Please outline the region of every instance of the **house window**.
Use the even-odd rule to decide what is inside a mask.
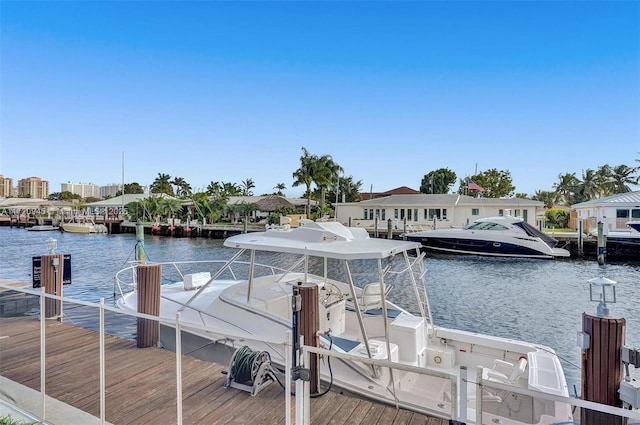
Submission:
[[[369,209],[369,214],[370,218],[368,219],[373,220],[374,220],[375,216],[374,218],[374,213],[373,209]]]
[[[616,212],[616,217],[619,218],[629,218],[629,210],[625,209],[617,209]]]
[[[505,215],[504,214],[504,210],[503,209],[499,209],[498,215],[501,216]]]
[[[519,209],[515,209],[514,211],[514,215],[515,217],[519,217],[520,215],[520,211]]]
[[[386,220],[386,209],[382,209],[381,212],[381,220]]]
[[[442,209],[442,218],[443,220],[447,220],[447,209]]]
[[[397,219],[399,218],[399,211],[396,207],[396,209],[394,209],[394,218]]]
[[[414,216],[413,220],[417,222],[418,220],[418,209],[414,209],[413,212],[413,218]]]
[[[368,220],[368,210],[366,209],[364,209],[364,219],[367,220]]]
[[[439,220],[440,220],[441,217],[441,213],[440,209],[429,209],[428,212],[428,220],[432,220],[435,218]]]
[[[400,209],[400,219],[404,219],[405,217],[405,209]]]
[[[407,209],[407,220],[411,221],[412,219],[412,211],[411,209]]]
[[[472,215],[476,216],[479,215],[479,209],[477,208],[473,208],[472,211]]]
[[[525,209],[523,211],[523,220],[526,222],[528,222],[528,211],[529,210]]]
[[[632,209],[631,212],[631,217],[635,219],[640,219],[640,209]]]

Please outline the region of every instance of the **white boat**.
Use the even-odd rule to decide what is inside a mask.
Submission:
[[[558,241],[550,236],[540,231],[520,218],[509,215],[477,219],[472,223],[462,228],[438,229],[408,233],[404,235],[407,240],[419,242],[428,250],[449,253],[504,257],[539,258],[546,259],[570,256],[570,251],[556,247]]]
[[[37,225],[27,228],[28,231],[52,231],[59,230],[61,229],[57,226],[49,225]]]
[[[63,231],[71,233],[88,233],[107,234],[107,228],[102,224],[97,224],[89,217],[74,217],[69,220],[60,224]]]
[[[311,222],[292,230],[288,225],[230,237],[223,242],[225,246],[238,249],[237,253],[216,270],[186,274],[183,281],[161,285],[160,315],[165,323],[174,322],[179,311],[182,330],[219,342],[234,343],[234,347],[245,344],[254,350],[268,351],[273,364],[284,365],[284,344],[250,342],[263,338],[284,341],[284,334],[292,329],[292,292],[297,285],[317,286],[320,294],[317,308],[319,319],[320,346],[338,353],[349,353],[359,358],[386,359],[401,365],[416,367],[432,374],[369,366],[357,361],[334,358],[320,362],[321,379],[325,388],[329,384],[374,400],[434,416],[449,418],[455,393],[452,389],[451,378],[459,379],[461,366],[466,366],[472,382],[478,366],[484,367],[484,377],[521,388],[568,397],[567,383],[559,359],[551,348],[527,342],[438,327],[433,323],[425,283],[424,255],[416,242],[370,238],[365,229],[345,227],[338,222]],[[548,424],[572,419],[570,406],[564,403],[542,400],[504,391],[492,391],[486,388],[483,392],[483,412],[486,423],[515,424]],[[122,291],[116,306],[127,311],[137,311],[137,289],[130,292]],[[135,285],[135,265],[118,272],[116,279],[120,288],[127,284]],[[476,393],[475,384],[467,387],[467,417],[474,421]],[[162,344],[172,346],[176,335],[164,336],[161,331]],[[267,260],[278,260],[281,266],[261,263]],[[199,261],[195,267],[204,268],[206,263]],[[173,268],[163,267],[163,275]],[[184,263],[170,263],[177,268]]]

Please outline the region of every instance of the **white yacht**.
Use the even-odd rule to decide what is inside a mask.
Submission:
[[[569,250],[556,247],[558,241],[550,236],[540,231],[520,218],[509,215],[478,219],[463,228],[438,229],[408,233],[404,235],[407,240],[419,242],[428,250],[457,254],[467,254],[502,257],[540,258],[545,259],[570,256]]]
[[[317,306],[321,347],[340,353],[353,354],[353,359],[327,358],[320,362],[320,373],[323,389],[330,385],[374,400],[442,418],[451,418],[452,404],[459,402],[451,381],[459,380],[461,367],[465,365],[473,382],[478,366],[485,367],[483,377],[512,386],[567,397],[568,393],[564,372],[557,356],[551,348],[532,343],[439,327],[433,322],[425,284],[425,261],[418,242],[370,238],[365,229],[345,227],[338,222],[310,222],[301,227],[278,226],[259,232],[236,235],[225,240],[224,245],[239,250],[232,258],[219,264],[215,270],[185,274],[183,280],[161,285],[160,315],[164,324],[176,321],[176,314],[180,312],[181,329],[221,344],[245,345],[252,349],[267,351],[274,365],[284,365],[284,334],[292,329],[292,292],[298,285],[317,286],[320,295]],[[495,391],[485,388],[483,392],[483,416],[487,423],[514,424],[547,424],[572,420],[571,405],[554,401],[547,401],[508,391]],[[137,311],[136,264],[117,273],[118,286],[132,285],[132,292],[122,291],[116,306],[129,311]],[[356,360],[362,358],[378,359],[419,368],[420,372],[367,365]],[[461,397],[465,397],[469,424],[475,421],[476,386],[470,383]],[[163,273],[186,265],[176,262],[163,267]],[[282,344],[252,342],[261,338],[283,341]],[[170,346],[176,338],[174,333],[161,342]],[[195,266],[202,270],[207,264],[201,261]],[[267,264],[275,259],[279,264]]]

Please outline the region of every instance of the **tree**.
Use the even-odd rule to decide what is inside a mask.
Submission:
[[[339,165],[335,163],[330,155],[322,155],[321,157],[317,157],[313,165],[313,180],[321,192],[320,199],[320,204],[322,207],[325,203],[325,193],[328,187],[329,187],[333,184],[339,183],[339,173],[344,172],[343,168]]]
[[[274,193],[280,196],[283,196],[283,192],[286,188],[286,185],[283,183],[279,183],[273,188],[277,191]]]
[[[142,194],[144,193],[144,189],[139,183],[135,182],[131,183],[126,183],[124,186],[124,193],[127,194]],[[121,196],[122,194],[122,190],[118,190],[115,195],[116,196]]]
[[[512,178],[509,170],[498,170],[494,168],[472,176],[470,178],[473,182],[484,189],[483,196],[489,198],[497,198],[509,196],[512,196],[515,188],[512,183]],[[468,184],[468,179],[460,179],[460,185],[458,193],[469,193]]]
[[[342,202],[344,198],[344,202],[359,202],[361,198],[360,194],[362,186],[362,179],[354,183],[353,176],[346,177],[339,177],[339,185],[338,202]],[[336,195],[335,188],[330,187],[326,195],[330,203],[334,202],[336,199]]]
[[[252,196],[253,194],[254,193],[250,190],[254,188],[255,188],[255,184],[253,180],[254,179],[248,178],[241,182],[241,187],[242,195],[245,196]]]
[[[310,217],[311,186],[313,182],[313,158],[306,149],[307,148],[302,147],[303,154],[300,158],[300,166],[292,175],[295,180],[291,186],[295,187],[302,185],[306,186],[305,195],[307,202],[305,213]]]
[[[545,203],[545,208],[550,208],[558,202],[558,196],[557,192],[551,191],[538,191],[538,189],[532,199]]]
[[[319,157],[316,155],[311,155],[306,148],[302,147],[303,154],[300,158],[301,166],[293,174],[294,181],[292,186],[306,185],[305,194],[307,201],[306,213],[309,217],[311,212],[310,203],[312,193],[310,188],[314,182],[320,190],[320,204],[324,206],[325,198],[325,191],[332,185],[339,181],[339,173],[343,172],[343,168],[339,165],[335,163],[330,155],[323,155]]]
[[[420,191],[421,193],[430,194],[444,194],[448,193],[452,185],[456,182],[457,178],[456,173],[447,168],[441,168],[430,172],[424,176],[421,182]]]
[[[176,186],[175,193],[178,197],[184,198],[190,196],[192,192],[191,184],[187,183],[185,179],[181,177],[175,177],[170,183],[175,186]]]
[[[574,201],[575,194],[579,189],[580,181],[575,175],[575,173],[565,173],[558,176],[559,181],[553,185],[554,190],[558,195],[560,200],[566,205],[571,205]]]
[[[222,182],[222,193],[226,196],[241,196],[242,194],[242,190],[240,186],[234,183],[228,182]]]
[[[640,178],[632,176],[640,167],[630,167],[626,165],[619,165],[611,168],[611,178],[613,189],[613,194],[629,192],[631,191],[630,185],[638,185]]]
[[[160,213],[166,214],[168,219],[171,219],[175,214],[181,210],[182,206],[180,202],[174,199],[166,198],[162,197],[158,202],[158,208]]]
[[[588,169],[582,172],[582,180],[579,184],[576,192],[574,198],[575,203],[588,201],[589,200],[598,198],[601,190],[598,184],[598,176],[597,172],[592,169]]]
[[[151,193],[162,193],[173,196],[174,195],[174,191],[170,181],[171,181],[171,176],[167,174],[158,173],[158,176],[151,185],[150,190]]]

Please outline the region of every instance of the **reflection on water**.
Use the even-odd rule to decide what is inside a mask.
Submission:
[[[427,287],[434,321],[441,326],[540,343],[556,350],[562,360],[570,387],[579,386],[580,378],[579,368],[580,352],[576,344],[576,332],[581,329],[582,312],[595,312],[595,304],[589,301],[588,279],[603,275],[618,282],[617,289],[618,302],[610,307],[613,315],[625,317],[627,321],[626,344],[640,347],[640,316],[637,311],[637,302],[640,298],[640,263],[608,264],[600,268],[595,261],[504,259],[476,257],[429,256],[424,260],[427,271]],[[96,302],[102,297],[113,306],[115,287],[114,275],[134,257],[135,235],[88,235],[52,232],[29,232],[22,229],[0,228],[0,278],[31,281],[31,257],[46,254],[45,239],[52,237],[58,240],[58,252],[72,255],[72,284],[64,287],[64,296]],[[222,241],[206,239],[174,239],[152,236],[145,239],[145,251],[150,262],[229,259],[236,251],[222,246]],[[135,321],[124,322],[121,316],[111,316],[107,313],[108,331],[129,337],[135,333]],[[82,306],[64,306],[71,321],[95,320],[97,328],[97,312],[88,313]],[[389,296],[400,303],[406,299],[409,288],[396,285]],[[269,257],[277,254],[261,253],[257,260],[270,264]],[[280,257],[285,267],[293,264],[293,259]]]

